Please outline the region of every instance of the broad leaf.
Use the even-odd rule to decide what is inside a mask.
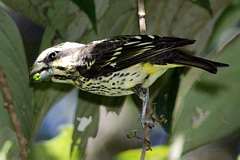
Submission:
[[[174,108],[177,95],[179,87],[180,79],[180,74],[181,76],[183,69],[181,68],[177,68],[179,69],[174,69],[170,71],[169,71],[161,78],[162,82],[161,84],[158,83],[153,85],[158,87],[155,87],[159,90],[154,92],[157,92],[157,94],[154,99],[152,103],[154,105],[151,105],[155,108],[155,112],[157,116],[157,119],[160,119],[162,115],[165,117],[163,117],[166,121],[167,119],[166,123],[162,123],[162,124],[167,131],[168,132],[170,132],[171,125],[172,119],[172,115]]]
[[[110,110],[114,110],[112,111],[117,112],[122,109],[121,108],[125,99],[124,97],[108,97],[96,95],[91,95],[93,94],[81,91],[80,91],[79,95],[79,99],[76,113],[75,118],[74,126],[73,141],[72,148],[76,145],[78,144],[81,151],[84,152],[88,141],[88,138],[92,137],[93,138],[97,135],[99,122],[100,106],[100,105],[104,105],[109,108],[107,109]],[[80,142],[77,140],[81,139],[81,141]]]
[[[169,147],[167,146],[162,146],[160,147],[152,147],[152,151],[148,151],[146,155],[145,160],[166,160],[168,159],[168,155]],[[124,160],[128,159],[135,160],[139,160],[140,155],[141,153],[141,149],[131,149],[133,150],[128,150],[123,152],[119,154],[115,157],[114,158],[113,160]]]
[[[173,126],[173,137],[182,133],[186,139],[184,151],[188,151],[196,148],[228,135],[239,129],[240,125],[238,119],[240,113],[239,104],[240,87],[238,83],[240,79],[239,72],[239,51],[240,37],[234,41],[225,49],[222,57],[217,60],[230,64],[230,68],[224,68],[220,69],[218,75],[213,75],[206,73],[202,75],[201,82],[195,81],[194,85],[187,93],[186,97],[182,97],[182,94],[179,95],[179,100],[184,99],[177,107],[175,111],[174,121]],[[188,83],[191,79],[186,77],[182,81],[180,93],[188,87],[185,86],[192,84]],[[188,77],[193,77],[195,76],[193,72],[188,73]]]
[[[71,138],[73,130],[72,127],[66,126],[62,126],[60,129],[60,134],[57,136],[49,140],[43,141],[35,145],[36,154],[31,157],[32,159],[37,160],[50,160],[54,159],[59,160],[81,160],[80,156],[82,155],[78,152],[77,148],[75,148],[71,156],[70,151],[70,147],[72,142]]]
[[[94,0],[72,0],[78,7],[86,13],[91,21],[92,24],[95,32],[97,33],[97,26],[96,13],[95,4]]]
[[[0,47],[0,67],[2,67],[4,72],[6,76],[6,81],[11,94],[12,100],[15,105],[15,111],[17,112],[17,116],[21,126],[21,128],[24,134],[25,138],[29,138],[32,130],[33,124],[31,120],[33,112],[32,99],[32,93],[29,89],[28,71],[27,64],[21,37],[19,32],[15,24],[11,18],[2,10],[0,10],[0,42],[1,40]],[[0,91],[0,114],[1,114],[0,118],[1,130],[0,129],[1,134],[0,139],[2,145],[5,140],[14,140],[16,135],[10,130],[11,126],[10,127],[11,123],[7,112],[3,105],[2,93]]]
[[[239,20],[240,10],[240,2],[238,1],[239,2],[232,3],[226,7],[226,8],[221,15],[217,20],[214,26],[213,32],[209,40],[209,44],[206,49],[204,53],[206,54],[207,53],[213,49],[217,49],[217,51],[220,51],[229,43],[236,37],[240,34],[240,28],[239,24],[240,24]]]
[[[178,104],[174,114],[173,131],[172,138],[180,134],[184,136],[186,141],[184,148],[184,152],[191,150],[218,139],[225,137],[238,130],[240,126],[237,119],[238,119],[240,113],[239,104],[240,87],[238,83],[240,79],[239,72],[239,56],[240,48],[239,50],[240,38],[238,32],[234,32],[235,35],[230,32],[239,21],[239,14],[235,14],[236,10],[231,10],[228,9],[221,15],[224,16],[228,15],[228,20],[220,17],[216,24],[214,33],[212,36],[212,41],[210,46],[216,46],[216,44],[221,44],[221,42],[227,42],[227,45],[220,49],[220,53],[218,48],[214,50],[209,54],[212,56],[216,56],[223,55],[217,60],[223,62],[227,63],[231,66],[227,68],[220,68],[218,75],[213,75],[199,71],[193,70],[184,78],[180,86],[180,93],[178,97]],[[231,39],[232,36],[226,36],[232,34],[235,39]],[[224,37],[229,37],[229,39],[221,39]],[[200,82],[196,81],[201,78]]]
[[[2,0],[8,7],[12,9],[16,12],[20,12],[21,13],[36,23],[46,26],[50,24],[51,23],[49,18],[47,14],[47,12],[49,9],[53,9],[53,1],[39,0],[24,0],[18,1],[20,0]]]
[[[210,5],[210,1],[208,0],[190,0],[193,2],[198,4],[204,8],[208,10],[208,11],[211,15],[213,13],[212,9]]]
[[[51,82],[46,82],[44,83],[37,83],[33,84],[34,91],[35,97],[35,106],[34,113],[35,127],[32,133],[31,140],[32,142],[35,135],[38,130],[43,119],[46,114],[51,107],[67,93],[71,91],[73,87],[71,85],[67,85],[59,84]],[[54,4],[54,8],[49,10],[48,13],[48,17],[49,15],[51,21],[51,25],[46,28],[45,33],[43,37],[41,47],[41,51],[53,45],[64,41],[64,35],[66,27],[67,16],[68,6],[68,1],[66,0],[62,0],[60,1],[55,1]],[[54,25],[57,23],[59,25]]]

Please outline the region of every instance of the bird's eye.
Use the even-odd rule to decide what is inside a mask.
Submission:
[[[50,61],[52,61],[56,59],[58,51],[56,51],[51,53],[50,53],[48,57]]]

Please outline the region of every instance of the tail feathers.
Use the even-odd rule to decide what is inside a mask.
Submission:
[[[225,67],[229,66],[228,64],[220,63],[221,62],[216,62],[209,60],[198,57],[197,57],[190,55],[187,54],[177,49],[178,53],[176,53],[173,59],[173,63],[175,64],[179,64],[184,65],[191,66],[203,69],[211,73],[215,74],[217,73],[218,67]]]

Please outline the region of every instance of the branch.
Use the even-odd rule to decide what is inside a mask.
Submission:
[[[27,150],[26,145],[27,142],[25,138],[22,133],[20,126],[19,121],[16,114],[15,109],[14,111],[15,107],[13,101],[12,101],[10,93],[6,83],[5,76],[3,69],[0,66],[0,85],[3,97],[4,102],[4,106],[5,106],[7,110],[12,123],[13,129],[15,131],[18,142],[19,143],[20,151],[21,156],[22,160],[27,160],[28,158]]]
[[[144,0],[138,0],[138,8],[139,22],[140,34],[146,34],[146,30],[145,15],[146,15],[144,5]]]
[[[144,132],[143,143],[141,157],[140,159],[143,160],[145,159],[146,152],[147,150],[151,150],[151,141],[149,135],[150,131],[151,132],[153,125],[152,127],[152,123],[145,123],[144,126]],[[144,0],[138,0],[138,6],[139,24],[140,34],[146,34],[146,27],[145,16],[146,14],[144,6]],[[152,114],[151,105],[149,101],[148,100],[148,104],[146,109],[146,113],[145,115],[147,119],[152,119],[153,121]]]

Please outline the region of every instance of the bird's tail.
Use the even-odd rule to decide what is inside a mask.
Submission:
[[[225,67],[229,66],[228,64],[220,63],[221,62],[216,62],[209,60],[194,56],[187,54],[179,50],[175,50],[174,50],[174,58],[172,60],[173,62],[171,63],[176,64],[191,66],[203,69],[211,73],[216,74],[217,72],[218,67]],[[175,51],[176,51],[176,55],[175,52]]]

